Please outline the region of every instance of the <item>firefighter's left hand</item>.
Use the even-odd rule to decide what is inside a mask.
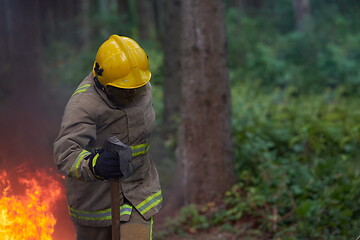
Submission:
[[[118,154],[114,152],[106,151],[102,149],[98,150],[96,150],[95,154],[92,154],[93,156],[89,162],[90,166],[95,176],[100,179],[119,178],[123,177],[123,175],[120,169],[120,162]]]

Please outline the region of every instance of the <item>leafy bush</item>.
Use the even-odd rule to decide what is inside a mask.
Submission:
[[[210,210],[205,206],[185,208],[175,226],[200,230],[231,223],[233,224],[249,217],[257,219],[255,227],[270,239],[355,239],[360,232],[360,207],[359,203],[360,189],[360,170],[358,160],[360,153],[360,111],[358,107],[360,102],[357,98],[345,97],[338,91],[329,90],[321,94],[313,94],[294,96],[294,88],[277,89],[267,93],[256,83],[252,84],[234,85],[232,89],[233,107],[233,132],[236,155],[235,161],[238,183],[226,194],[223,205],[215,210]]]
[[[357,30],[358,26],[344,14],[333,14],[329,6],[328,13],[324,13],[320,16],[313,16],[312,26],[303,32],[296,32],[290,23],[288,27],[281,28],[279,19],[273,13],[269,16],[265,14],[258,16],[252,16],[231,8],[227,12],[227,27],[229,47],[229,57],[232,82],[258,81],[265,87],[277,87],[295,86],[300,92],[317,92],[329,87],[345,86],[344,91],[348,94],[357,94],[360,87],[360,70],[358,66],[360,62],[360,38]],[[326,22],[321,17],[332,15]],[[281,21],[289,22],[289,16]]]
[[[239,204],[244,207],[239,209],[242,213],[260,216],[261,228],[268,232],[273,232],[275,236],[282,236],[283,229],[291,229],[290,233],[298,239],[349,239],[359,234],[360,224],[360,207],[358,203],[360,194],[360,170],[357,161],[359,156],[360,130],[360,112],[357,107],[359,103],[359,99],[342,97],[337,91],[329,91],[319,95],[292,96],[292,89],[279,90],[266,94],[256,94],[256,86],[243,86],[234,91],[234,136],[236,147],[236,167],[240,182],[229,192],[225,202],[231,206]]]

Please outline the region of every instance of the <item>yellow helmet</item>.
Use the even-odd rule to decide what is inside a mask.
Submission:
[[[151,75],[149,68],[148,58],[144,50],[133,40],[127,37],[113,35],[102,44],[98,50],[93,67],[93,74],[103,86],[111,85],[118,88],[129,89],[140,88],[150,81]]]

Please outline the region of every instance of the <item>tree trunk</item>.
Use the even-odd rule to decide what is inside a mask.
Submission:
[[[64,9],[66,16],[67,19],[73,19],[75,16],[76,9],[75,7],[76,1],[70,0],[61,0],[64,1],[65,7]]]
[[[139,36],[141,40],[148,40],[150,36],[150,32],[149,29],[151,25],[150,16],[150,5],[149,0],[138,0],[136,1],[137,13],[137,18],[138,24]]]
[[[100,10],[101,13],[106,15],[109,14],[110,2],[109,0],[99,0],[99,4]]]
[[[155,30],[156,38],[159,42],[163,44],[164,40],[164,23],[165,25],[164,16],[164,11],[167,11],[164,5],[169,1],[165,0],[151,0],[152,4],[153,11],[153,15]],[[173,21],[180,21],[177,19],[170,19]]]
[[[247,5],[254,10],[258,10],[262,9],[262,8],[264,4],[263,0],[247,0],[246,5]]]
[[[164,23],[165,31],[163,44],[164,52],[164,75],[165,79],[164,84],[164,125],[167,126],[167,130],[170,135],[174,135],[176,130],[175,126],[178,122],[180,110],[181,82],[181,38],[178,36],[182,33],[181,18],[181,0],[166,0],[164,3]]]
[[[10,45],[12,41],[12,36],[9,31],[11,26],[10,24],[11,24],[9,20],[10,16],[9,17],[10,12],[9,1],[11,0],[3,0],[5,1],[0,1],[0,20],[2,24],[0,26],[0,33],[2,37],[0,39],[0,46],[1,50],[0,57],[0,73],[2,77],[2,79],[0,82],[0,101],[2,101],[5,96],[8,92],[10,82],[8,81],[4,81],[9,78],[10,74],[9,73],[10,64],[9,60],[10,56],[9,48],[10,50]]]
[[[81,0],[81,24],[82,28],[80,30],[80,36],[82,49],[83,51],[87,51],[89,49],[90,41],[90,1],[88,0]]]
[[[201,204],[221,200],[224,194],[232,185],[235,181],[231,135],[231,116],[230,97],[226,45],[224,2],[215,0],[183,0],[182,21],[183,30],[182,83],[182,98],[180,131],[179,135],[180,155],[183,165],[183,180],[185,204],[192,203]]]
[[[33,0],[25,1],[19,0],[7,0],[9,7],[8,18],[8,36],[10,41],[7,42],[8,45],[6,49],[11,53],[7,60],[9,64],[8,71],[11,72],[7,81],[16,82],[17,90],[23,89],[25,91],[30,91],[38,89],[38,87],[42,78],[41,59],[41,38],[40,23],[39,19],[40,15],[39,10],[39,0]]]
[[[129,0],[118,0],[117,3],[117,11],[121,18],[121,22],[122,20],[124,25],[128,25],[130,21],[129,20],[130,15],[131,15],[130,11],[130,7]]]
[[[120,15],[124,15],[128,14],[129,10],[129,0],[118,0],[117,3],[117,8],[118,12]]]
[[[296,30],[299,31],[303,31],[307,28],[310,23],[310,5],[309,0],[293,0],[293,5],[295,16],[296,26]]]
[[[236,8],[240,10],[243,10],[245,2],[244,4],[244,0],[231,0],[230,2],[230,6]]]

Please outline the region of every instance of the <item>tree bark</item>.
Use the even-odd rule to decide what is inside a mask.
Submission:
[[[139,36],[141,40],[148,40],[150,36],[150,31],[149,31],[151,24],[150,17],[149,12],[150,14],[150,5],[149,0],[138,0],[136,1],[137,13],[137,18],[138,24]]]
[[[264,1],[262,0],[247,0],[246,3],[246,5],[253,9],[253,10],[257,9],[255,10],[260,10],[263,6],[264,5]]]
[[[174,135],[176,130],[175,126],[178,122],[180,110],[181,84],[181,38],[178,36],[182,33],[181,10],[181,0],[166,0],[164,3],[164,25],[165,31],[163,44],[164,52],[164,78],[165,76],[164,85],[164,125],[167,126],[167,131],[172,135]]]
[[[117,11],[119,15],[121,18],[122,24],[127,25],[129,24],[130,20],[131,11],[130,10],[130,5],[129,0],[117,0]]]
[[[154,23],[156,38],[159,42],[163,44],[164,40],[164,23],[165,25],[164,16],[164,11],[167,11],[164,6],[169,1],[165,0],[151,0],[152,4],[151,3],[153,10],[153,15]],[[176,19],[174,19],[171,20],[174,21],[180,21]]]
[[[129,11],[129,0],[118,0],[117,3],[117,9],[119,14],[122,15],[127,15]]]
[[[100,12],[103,14],[107,14],[105,15],[109,14],[110,2],[109,0],[99,0],[99,4]]]
[[[302,31],[306,30],[306,29],[310,23],[310,5],[309,0],[293,0],[293,5],[295,16],[296,26],[296,30],[301,32]]]
[[[9,60],[10,56],[9,48],[12,41],[12,36],[9,31],[10,27],[9,17],[10,9],[9,4],[9,0],[3,0],[5,1],[0,1],[0,20],[2,24],[0,26],[0,33],[2,37],[0,39],[0,46],[1,50],[0,57],[0,73],[3,79],[0,83],[0,101],[4,98],[7,93],[8,95],[9,82],[5,80],[9,78],[9,70],[10,64]]]
[[[231,187],[235,180],[233,164],[233,156],[231,136],[231,122],[230,95],[226,46],[225,21],[225,7],[223,1],[211,0],[183,0],[182,21],[183,30],[182,83],[182,98],[180,131],[179,135],[180,155],[183,165],[183,180],[185,204],[192,203],[201,204],[221,200],[225,192]]]
[[[230,2],[230,6],[236,8],[240,10],[243,10],[245,2],[244,4],[244,0],[231,0]]]
[[[15,84],[25,91],[37,90],[42,78],[41,59],[41,38],[39,4],[39,0],[20,1],[22,0],[7,0],[8,6],[9,8],[7,26],[8,24],[8,32],[7,30],[9,40],[7,43],[7,48],[10,54],[7,60],[9,65],[10,66],[6,70],[10,72],[8,81],[17,83]],[[16,89],[20,91],[19,87]]]
[[[82,28],[80,30],[80,36],[82,49],[83,51],[87,51],[89,49],[90,41],[90,1],[88,0],[81,0],[81,24]]]

